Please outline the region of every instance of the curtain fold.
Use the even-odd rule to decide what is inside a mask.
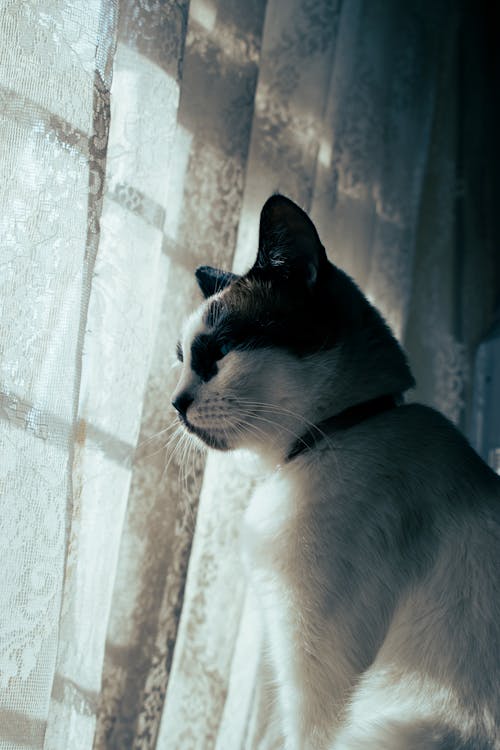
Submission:
[[[94,279],[100,264],[96,257],[101,245],[103,203],[110,118],[110,92],[116,37],[116,2],[97,4],[93,9],[92,20],[96,19],[91,132],[88,139],[88,189],[85,250],[81,275],[82,281],[78,331],[76,335],[75,401],[72,419],[72,442],[68,456],[71,467],[70,500],[68,504],[66,522],[68,529],[63,579],[63,589],[58,631],[58,645],[44,745],[47,750],[54,747],[88,748],[94,735],[96,703],[100,688],[103,643],[105,635],[105,618],[100,617],[102,608],[106,611],[111,581],[103,586],[93,586],[92,582],[113,559],[113,545],[108,546],[109,557],[103,555],[95,556],[95,550],[102,548],[103,534],[99,530],[99,511],[97,497],[90,499],[85,487],[90,455],[98,441],[99,425],[91,409],[82,407],[89,375],[88,367],[97,368],[88,348],[88,328],[92,320]],[[71,22],[76,20],[68,8]]]
[[[497,133],[471,114],[470,101],[485,116],[493,71],[484,47],[486,32],[478,11],[466,2],[372,0],[59,0],[4,0],[0,8],[0,325],[0,598],[0,750],[278,750],[282,745],[270,669],[264,657],[259,609],[246,583],[239,557],[239,527],[256,476],[252,457],[243,453],[205,456],[182,438],[169,402],[178,374],[174,349],[183,319],[200,299],[192,270],[203,263],[243,272],[254,261],[260,205],[278,189],[310,211],[331,259],[354,277],[386,317],[408,349],[418,385],[413,397],[436,406],[464,429],[470,416],[471,360],[498,301],[500,269],[491,204],[482,194],[495,183],[488,177],[488,147]]]
[[[112,95],[112,113],[103,222],[106,232],[101,235],[102,271],[95,297],[94,333],[106,331],[88,371],[95,380],[89,381],[88,396],[99,390],[98,412],[120,427],[133,449],[128,453],[120,511],[115,520],[108,514],[108,539],[117,546],[111,581],[113,585],[109,598],[105,653],[94,748],[154,746],[158,713],[161,709],[166,680],[166,665],[175,633],[166,632],[165,607],[179,606],[175,589],[177,578],[182,580],[183,550],[177,559],[169,556],[168,534],[172,520],[164,501],[168,478],[164,473],[164,453],[155,464],[142,461],[134,449],[144,445],[147,454],[159,453],[148,437],[159,430],[162,417],[157,405],[164,404],[172,357],[164,335],[176,273],[165,250],[165,229],[172,196],[169,178],[174,158],[182,62],[187,19],[187,2],[120,2]],[[95,376],[102,378],[103,354],[106,359],[107,392],[96,382]],[[116,478],[106,473],[103,490],[116,492]],[[101,493],[92,488],[91,494],[98,498]],[[171,497],[172,514],[176,498]]]
[[[115,4],[96,1],[76,5],[62,0],[53,4],[3,2],[0,19],[1,174],[0,209],[2,256],[0,389],[2,405],[0,425],[2,458],[0,485],[0,542],[2,610],[0,616],[0,743],[2,748],[43,747],[48,724],[56,715],[59,734],[66,735],[65,721],[74,722],[89,747],[93,733],[92,710],[100,683],[100,664],[92,665],[90,655],[75,684],[72,670],[66,671],[63,640],[67,627],[66,595],[74,569],[75,524],[78,511],[78,478],[72,473],[81,435],[77,415],[82,369],[82,348],[98,241],[109,118],[109,89],[114,48]],[[65,716],[65,705],[70,692],[79,710]],[[83,634],[79,626],[65,634],[76,644]]]

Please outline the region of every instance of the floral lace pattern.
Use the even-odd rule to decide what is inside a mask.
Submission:
[[[176,381],[175,345],[183,319],[199,297],[192,271],[200,263],[243,271],[254,259],[259,208],[277,188],[310,209],[331,260],[353,275],[404,341],[417,377],[416,398],[435,405],[463,428],[468,402],[472,348],[485,323],[493,294],[491,260],[475,246],[458,253],[455,234],[456,202],[462,188],[457,163],[457,9],[451,2],[322,0],[231,0],[5,1],[0,14],[0,161],[6,178],[0,190],[2,236],[0,298],[3,332],[0,362],[0,543],[2,610],[0,614],[0,749],[89,750],[275,750],[282,746],[271,680],[262,650],[262,629],[257,605],[247,589],[238,553],[240,521],[254,480],[250,457],[194,454],[178,436],[169,398]]]
[[[188,94],[180,101],[177,119],[180,125],[173,148],[172,182],[165,191],[165,236],[163,261],[167,267],[162,306],[144,398],[139,448],[135,457],[109,625],[101,702],[94,748],[156,748],[183,600],[195,522],[205,458],[186,454],[182,449],[166,451],[164,447],[172,433],[167,426],[174,419],[169,400],[176,381],[175,346],[183,318],[198,295],[192,270],[209,257],[214,264],[230,267],[243,188],[257,70],[256,60],[259,25],[263,19],[264,4],[254,2],[252,24],[239,33],[237,24],[226,22],[220,35],[218,27],[211,33],[192,16],[186,40],[182,85]],[[222,711],[229,668],[217,675],[211,662],[200,660],[196,677],[189,679],[175,727],[182,743],[202,732],[216,733],[215,711],[208,708],[207,695],[214,696],[214,707]],[[217,588],[217,552],[212,548],[204,566],[204,590],[196,596],[196,621],[206,621],[210,587]],[[143,197],[122,186],[127,180],[114,181],[113,198],[145,220],[152,220]],[[156,162],[154,169],[163,171],[164,165],[157,160],[157,149],[145,142]],[[206,627],[192,652],[202,653],[206,636]],[[226,41],[234,31],[235,41],[228,53]],[[195,686],[199,696],[197,714],[193,709]],[[203,91],[213,90],[213,99],[203,101]],[[158,194],[146,196],[158,202]],[[221,5],[222,19],[228,15]],[[170,737],[168,747],[176,746]],[[199,103],[204,101],[201,117]]]
[[[113,32],[102,35],[103,6],[96,0],[80,6],[62,0],[58,2],[4,3],[0,15],[1,66],[0,91],[8,106],[2,108],[2,174],[8,176],[0,193],[2,233],[2,364],[0,370],[2,468],[0,474],[0,554],[2,569],[2,614],[0,618],[0,716],[7,735],[0,735],[1,748],[23,745],[41,748],[52,707],[51,694],[57,662],[65,569],[69,556],[69,529],[74,508],[71,471],[80,375],[81,339],[93,252],[98,234],[98,203],[102,194],[102,156],[106,154],[109,60],[113,53]],[[109,3],[104,15],[112,24],[114,3]]]

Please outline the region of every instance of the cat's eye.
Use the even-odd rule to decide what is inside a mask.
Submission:
[[[181,344],[179,340],[176,345],[176,355],[178,360],[182,363],[183,361],[183,352]]]
[[[230,343],[228,342],[222,342],[219,347],[220,355],[221,353],[221,358],[227,355],[228,353],[231,349],[232,348]]]

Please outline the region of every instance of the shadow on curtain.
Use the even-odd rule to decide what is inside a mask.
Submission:
[[[203,456],[180,439],[169,401],[176,379],[175,344],[183,317],[199,301],[192,270],[202,262],[243,272],[254,260],[260,206],[277,189],[310,210],[332,260],[351,274],[381,310],[407,347],[418,384],[414,397],[438,407],[464,430],[470,417],[472,357],[491,320],[500,290],[495,164],[499,111],[492,106],[499,73],[486,7],[443,1],[290,0],[153,0],[5,1],[0,12],[1,225],[0,490],[0,595],[0,750],[270,750],[281,746],[271,684],[261,657],[261,627],[257,608],[245,584],[238,556],[238,526],[253,482],[252,459],[244,454]]]

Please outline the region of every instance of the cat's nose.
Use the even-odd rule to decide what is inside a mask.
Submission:
[[[194,400],[190,393],[183,391],[172,400],[172,404],[181,416],[185,417],[187,410],[193,401]]]

